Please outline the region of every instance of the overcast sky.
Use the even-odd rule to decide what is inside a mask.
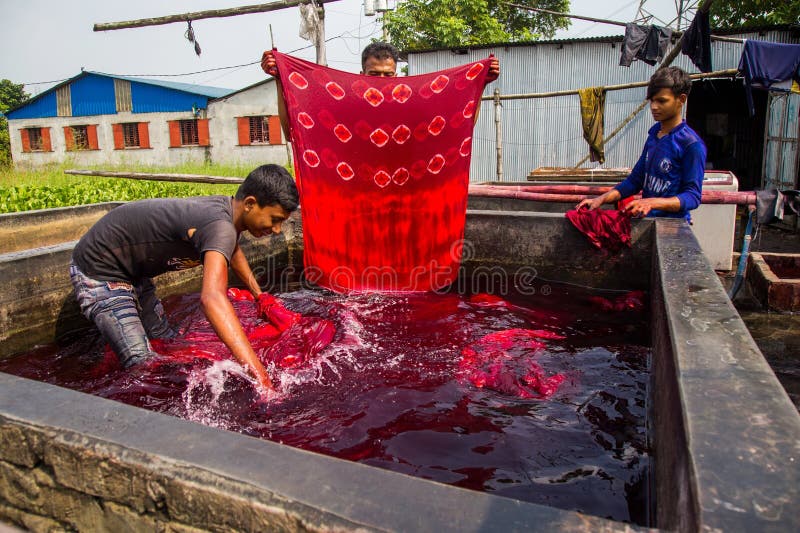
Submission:
[[[162,77],[168,80],[238,89],[262,80],[264,75],[258,64],[214,71],[207,70],[257,62],[264,49],[270,46],[269,28],[271,24],[276,46],[279,50],[312,60],[316,56],[312,45],[298,36],[299,16],[297,7],[274,12],[195,21],[192,26],[203,53],[198,58],[184,35],[187,26],[183,23],[101,32],[93,32],[94,23],[113,22],[262,3],[270,0],[137,0],[130,2],[107,0],[81,0],[74,2],[59,0],[0,0],[0,76],[25,85],[29,93],[36,94],[52,86],[51,82],[72,77],[80,73],[81,68],[114,74],[149,77],[208,71],[188,76]],[[363,16],[363,0],[338,0],[326,4],[327,63],[334,68],[355,72],[360,71],[360,50],[382,32],[379,18]],[[570,11],[575,14],[625,21],[634,20],[639,0],[572,0]],[[574,20],[569,29],[560,31],[555,38],[581,37],[623,34],[621,27]],[[668,23],[675,15],[674,0],[649,0],[645,6]]]

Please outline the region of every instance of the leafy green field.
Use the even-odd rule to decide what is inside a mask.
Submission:
[[[110,201],[126,201],[149,198],[166,197],[181,197],[218,194],[234,195],[237,185],[199,184],[151,181],[128,179],[64,175],[64,170],[75,167],[71,165],[55,165],[33,170],[17,170],[0,168],[0,213],[70,206]],[[90,170],[101,170],[157,173],[197,174],[236,177],[245,177],[254,167],[185,164],[177,167],[152,167],[140,166],[83,168]]]

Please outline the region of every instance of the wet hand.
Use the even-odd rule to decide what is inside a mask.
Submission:
[[[486,78],[486,84],[490,83],[494,81],[499,78],[500,72],[500,65],[499,60],[493,59],[490,63]]]
[[[598,208],[604,203],[602,197],[597,197],[595,198],[588,198],[583,200],[576,206],[575,210],[593,210]]]
[[[274,55],[271,50],[266,50],[262,55],[261,66],[263,71],[268,74],[274,77],[279,77],[278,74],[277,63]]]
[[[624,207],[623,212],[632,217],[639,218],[647,216],[653,208],[652,198],[648,198],[646,199],[638,199],[631,202]]]

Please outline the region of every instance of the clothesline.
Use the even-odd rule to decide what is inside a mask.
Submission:
[[[497,97],[500,100],[509,100],[553,97],[575,95],[579,94],[579,89],[571,89],[567,90],[533,93],[528,93],[501,95],[499,97],[491,96],[483,96],[481,100],[495,100]],[[726,77],[735,77],[738,71],[737,69],[727,69],[705,73],[690,74],[690,78],[694,80],[700,79]],[[606,86],[601,88],[606,91],[611,91],[642,87],[646,87],[650,81],[642,81]]]
[[[531,7],[509,2],[503,2],[507,5],[521,9],[570,18],[605,24],[620,26],[625,27],[628,23],[606,19],[602,19],[584,16],[565,13],[539,8]],[[711,39],[717,41],[739,43],[743,43],[744,39],[717,36],[711,35]],[[671,35],[680,37],[684,32],[678,31],[673,31]]]

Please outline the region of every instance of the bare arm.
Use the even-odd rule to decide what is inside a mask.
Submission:
[[[257,299],[262,292],[259,285],[243,252],[237,243],[237,245],[231,257],[231,267],[239,279],[244,283],[247,288],[253,295]]]
[[[264,367],[258,359],[243,330],[231,303],[227,297],[227,261],[223,254],[215,251],[207,251],[204,255],[204,270],[201,294],[201,306],[213,329],[239,362],[246,366],[262,386],[268,389],[273,389],[271,381]]]
[[[575,208],[579,210],[584,209],[594,210],[606,203],[612,203],[617,201],[622,197],[617,189],[612,189],[601,195],[594,198],[588,198],[581,201]]]

